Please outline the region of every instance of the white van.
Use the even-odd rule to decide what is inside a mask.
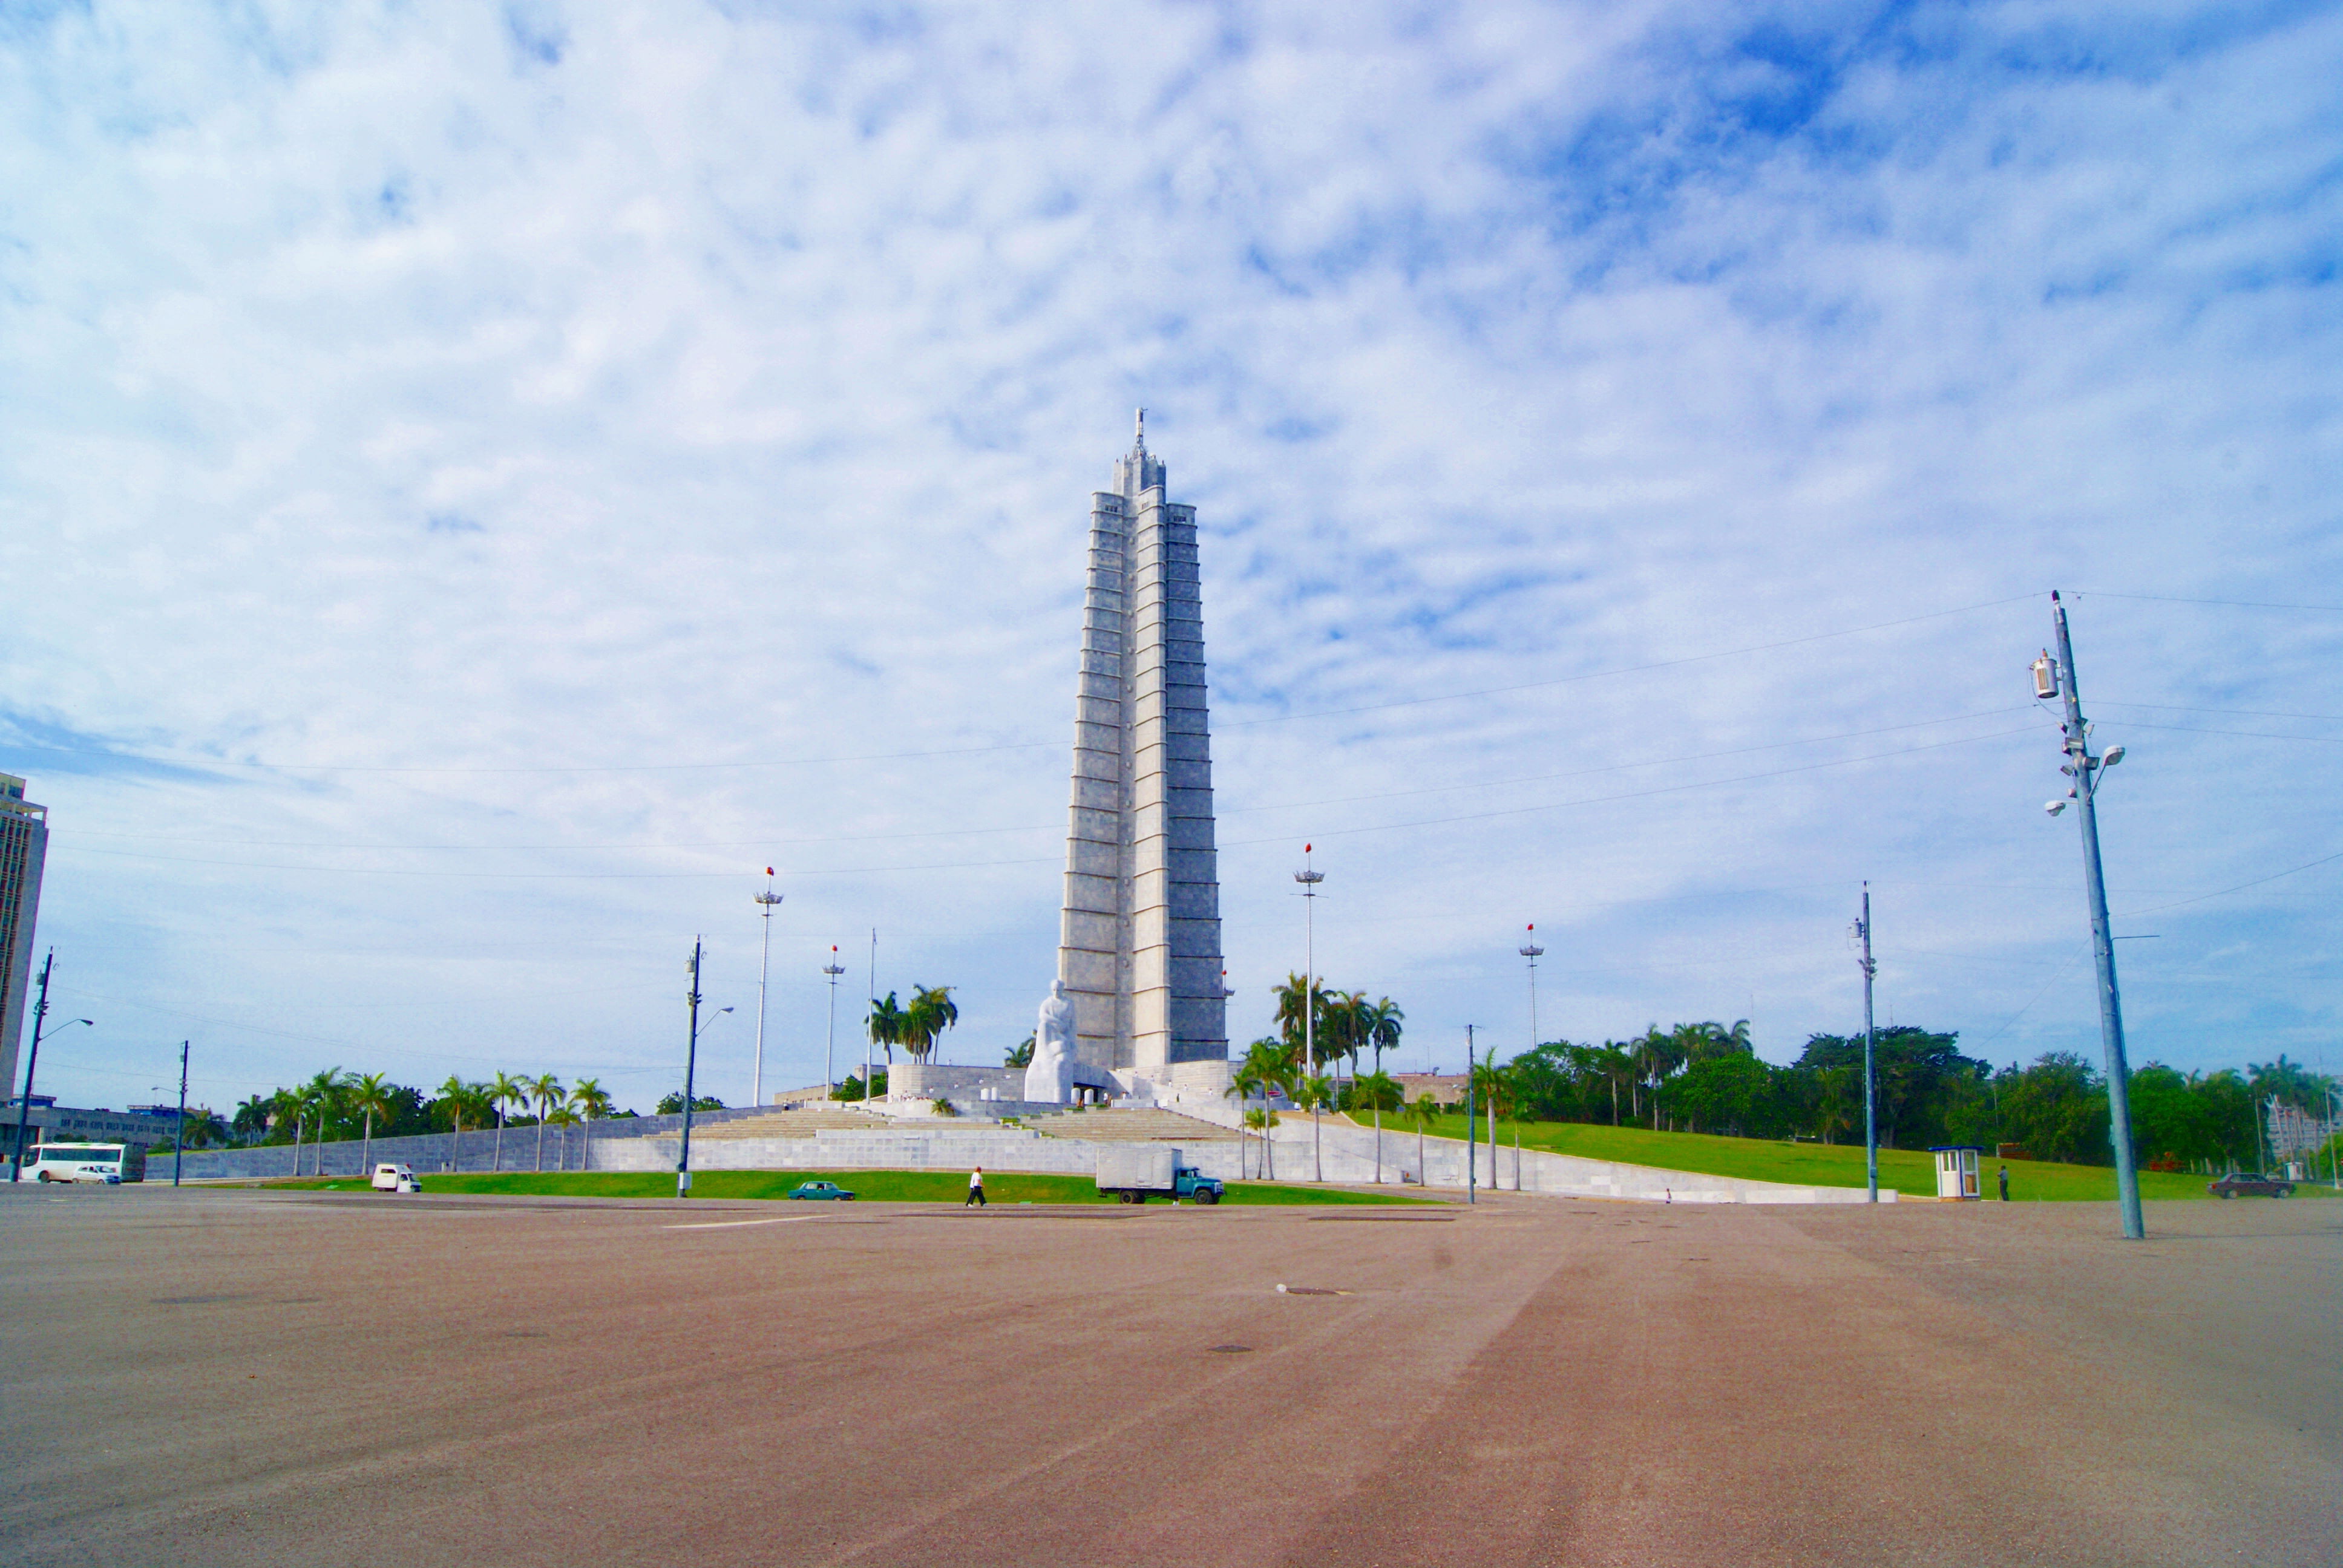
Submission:
[[[375,1165],[370,1184],[374,1191],[414,1193],[421,1190],[408,1165],[402,1162],[385,1162]]]

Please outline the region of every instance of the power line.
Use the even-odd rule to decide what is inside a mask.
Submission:
[[[1227,722],[1222,729],[1239,729],[1305,719],[1341,717],[1466,699],[1503,695],[1669,668],[1902,627],[2020,602],[2030,602],[2040,596],[2031,593],[1897,619],[1822,632],[1715,652],[1513,685],[1393,701]]]
[[[103,748],[70,748],[16,739],[8,744],[59,754],[108,757],[118,760],[281,772],[314,772],[393,775],[533,775],[691,771],[777,768],[967,756],[1063,746],[1064,740],[1035,740],[969,747],[796,759],[711,762],[468,767],[432,765],[367,765],[235,760],[196,754],[137,753]],[[1347,707],[1222,721],[1222,729],[1242,729],[1508,694],[1681,667],[1898,628],[2035,599],[2038,595],[2031,593],[1881,622],[1835,629],[1714,652],[1512,685]]]
[[[2330,606],[2157,596],[2097,591],[2074,590],[2074,597],[2078,599],[2094,597],[2144,602],[2183,604],[2212,607],[2291,610],[2343,614],[2343,606]]]
[[[1671,794],[1885,759],[2014,735],[2038,732],[2038,726],[2029,726],[1852,758],[1835,759],[1794,767],[1573,800],[1322,832],[1322,837],[1332,838],[1513,816]],[[353,868],[159,856],[127,850],[84,849],[80,852],[160,863],[204,865],[237,869],[304,871],[334,875],[378,875],[508,880],[727,879],[749,874],[737,869],[697,871],[649,871],[511,872],[401,868]],[[1055,855],[978,861],[789,869],[789,876],[859,875],[1059,863],[1061,857]],[[1222,849],[1284,840],[1279,838],[1229,841]]]
[[[2218,890],[2168,903],[2125,911],[2125,918],[2132,918],[2199,903],[2276,881],[2343,859],[2343,852],[2338,852],[2287,869]]]
[[[494,845],[473,842],[431,844],[191,839],[174,835],[117,834],[76,830],[72,837],[184,844],[314,849],[317,849],[487,852],[566,851],[573,852],[711,849],[772,849],[826,844],[883,842],[929,839],[1063,830],[1063,822],[1033,825],[789,839]],[[1554,773],[1326,799],[1218,809],[1221,817],[1272,810],[1301,809],[1473,789],[1503,788],[1653,767],[1666,766],[1857,739],[2033,710],[2031,704],[1948,716],[1939,719],[1664,758],[1656,758]],[[85,852],[139,858],[135,852],[88,849]]]

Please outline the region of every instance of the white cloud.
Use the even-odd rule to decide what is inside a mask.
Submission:
[[[177,7],[105,7],[20,25],[0,49],[0,326],[11,367],[0,467],[0,663],[19,740],[345,769],[141,770],[0,739],[57,823],[42,930],[110,1039],[51,1081],[102,1104],[142,1096],[166,1037],[201,1036],[215,1103],[337,1059],[419,1081],[498,1068],[604,1069],[639,1105],[666,1087],[689,937],[709,933],[726,1001],[751,1000],[754,870],[781,865],[771,1079],[818,1071],[819,959],[881,930],[880,984],[963,987],[962,1060],[1018,1040],[1051,966],[1071,667],[1086,503],[1142,401],[1178,489],[1203,508],[1234,1028],[1261,1028],[1262,986],[1300,960],[1286,861],[1311,837],[1332,874],[1320,932],[1329,974],[1400,998],[1423,1038],[1526,1029],[1513,931],[1549,931],[1540,1021],[1576,1036],[1751,1013],[1769,1055],[1856,1016],[1843,931],[1860,878],[1878,884],[1885,1005],[2009,1057],[2096,1043],[2081,910],[2072,819],[2043,820],[2056,756],[2039,733],[1780,772],[2026,726],[2022,667],[2048,632],[2040,589],[2075,588],[2087,695],[2133,746],[2105,823],[2118,910],[2187,899],[2337,849],[2322,744],[2198,732],[2343,733],[2238,711],[2339,715],[2334,616],[2112,599],[2088,591],[2337,605],[2336,18],[2178,10],[2154,23],[2023,8],[1768,24],[1704,8],[907,8],[879,21],[708,10],[279,8],[238,25]],[[2315,1050],[2330,1030],[2328,869],[2160,915],[2124,954],[2136,1053],[2197,1066]],[[1374,709],[1906,620],[1889,629],[1465,700]],[[714,1043],[726,1099],[745,1093],[745,1028]]]

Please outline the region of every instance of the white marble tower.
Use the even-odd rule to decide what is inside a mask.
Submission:
[[[1115,464],[1115,490],[1094,493],[1072,775],[1072,793],[1059,970],[1074,1005],[1077,1056],[1083,1066],[1161,1084],[1225,1074],[1228,1058],[1198,556],[1193,508],[1167,501],[1165,464],[1145,449],[1142,409],[1133,449]]]

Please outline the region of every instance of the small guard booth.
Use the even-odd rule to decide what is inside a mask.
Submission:
[[[1982,1197],[1979,1170],[1982,1150],[1981,1146],[1931,1146],[1936,1158],[1937,1197],[1941,1200],[1978,1200]]]

